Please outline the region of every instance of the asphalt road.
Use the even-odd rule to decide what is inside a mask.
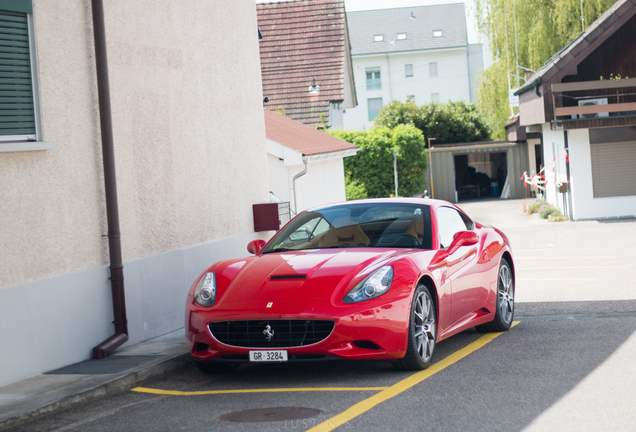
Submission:
[[[436,364],[423,373],[396,372],[388,362],[352,362],[340,361],[294,364],[245,365],[237,373],[219,376],[204,375],[194,368],[178,371],[165,378],[144,383],[143,387],[52,415],[19,427],[15,431],[239,431],[334,430],[387,431],[445,431],[635,430],[636,374],[632,365],[636,349],[636,286],[633,280],[636,258],[633,246],[636,236],[636,221],[559,223],[554,225],[522,214],[522,201],[468,203],[462,207],[478,221],[502,227],[512,241],[517,273],[517,326],[502,334],[485,335],[471,330],[439,343],[435,354]],[[292,419],[294,414],[307,416]]]

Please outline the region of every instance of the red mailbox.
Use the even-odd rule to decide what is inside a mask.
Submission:
[[[290,202],[277,202],[273,203],[253,204],[254,227],[255,231],[263,231],[278,230],[290,220]]]

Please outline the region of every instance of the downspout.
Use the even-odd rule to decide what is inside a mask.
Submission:
[[[128,340],[128,333],[124,287],[124,279],[120,235],[116,178],[111,111],[108,70],[103,7],[103,0],[91,0],[92,8],[97,80],[103,161],[106,204],[110,261],[110,276],[114,316],[115,334],[93,348],[92,355],[94,359],[103,359]]]
[[[292,187],[293,191],[294,203],[294,213],[297,214],[297,208],[296,187],[296,180],[306,174],[308,170],[308,164],[306,159],[303,159],[304,167],[304,169],[296,174],[293,178]]]

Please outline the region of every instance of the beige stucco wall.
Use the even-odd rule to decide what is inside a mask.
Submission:
[[[254,231],[251,204],[267,201],[267,168],[255,4],[252,0],[214,1],[121,0],[105,2],[105,10],[123,254],[126,261]],[[33,0],[44,140],[55,142],[54,150],[0,154],[0,289],[21,283],[107,265],[106,225],[90,0]]]

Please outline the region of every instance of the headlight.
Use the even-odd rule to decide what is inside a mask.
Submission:
[[[387,292],[391,285],[393,277],[393,270],[391,266],[384,266],[372,273],[353,288],[344,299],[344,303],[354,303],[378,297]]]
[[[197,303],[202,306],[208,307],[213,305],[215,301],[216,297],[216,280],[214,272],[207,272],[200,280],[194,292],[194,298]]]

